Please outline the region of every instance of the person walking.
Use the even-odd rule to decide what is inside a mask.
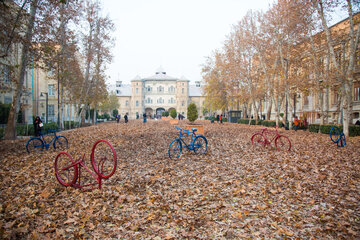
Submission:
[[[293,123],[294,123],[294,129],[296,132],[299,125],[300,120],[296,117],[298,116],[295,116]]]
[[[129,122],[128,121],[128,116],[129,115],[125,114],[124,119],[125,119],[125,123]]]
[[[147,119],[147,117],[146,113],[143,113],[143,123],[146,123]]]
[[[41,134],[41,130],[43,126],[42,120],[41,120],[39,116],[37,116],[34,121],[33,123],[34,127],[34,132],[35,136],[40,136]]]
[[[222,113],[219,118],[220,120],[221,125],[223,122],[223,118]]]
[[[220,117],[221,116],[217,115],[216,118],[217,123],[219,123]]]

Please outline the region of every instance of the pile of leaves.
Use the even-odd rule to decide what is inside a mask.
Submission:
[[[271,147],[252,147],[250,140],[252,135],[262,127],[228,123],[220,124],[197,121],[205,125],[205,134],[208,140],[208,152],[204,155],[197,155],[192,152],[184,150],[179,160],[169,160],[168,147],[171,141],[178,136],[178,131],[166,121],[150,121],[145,124],[138,120],[127,124],[107,123],[60,133],[69,139],[70,145],[68,151],[76,161],[85,154],[86,164],[90,167],[90,154],[92,146],[97,139],[106,139],[115,147],[119,166],[112,177],[103,181],[102,189],[85,192],[70,187],[65,188],[56,181],[53,165],[57,152],[52,148],[38,155],[26,153],[25,144],[27,139],[0,142],[0,181],[0,236],[5,239],[33,239],[44,238],[55,239],[72,238],[87,239],[91,238],[108,239],[272,239],[360,239],[360,211],[359,207],[360,193],[360,137],[347,139],[347,147],[337,148],[327,135],[298,131],[280,131],[291,139],[292,145],[291,152],[280,152]],[[185,122],[181,121],[180,127],[184,127]]]

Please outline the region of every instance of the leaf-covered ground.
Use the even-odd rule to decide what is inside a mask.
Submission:
[[[86,153],[86,163],[90,167],[90,154],[92,146],[97,139],[108,139],[113,145],[118,155],[118,167],[115,174],[109,179],[103,181],[103,189],[86,192],[61,186],[55,178],[53,163],[57,153],[52,149],[39,155],[25,153],[26,140],[0,141],[0,237],[6,239],[60,239],[64,238],[93,239],[360,239],[360,137],[347,139],[348,145],[344,148],[337,148],[327,135],[298,131],[281,131],[290,137],[293,146],[291,152],[279,152],[270,148],[254,148],[250,142],[251,135],[262,127],[227,123],[221,124],[205,123],[205,134],[209,142],[207,155],[199,156],[187,151],[177,160],[170,160],[167,155],[169,143],[178,135],[178,131],[166,121],[150,121],[144,125],[139,121],[131,121],[127,124],[110,123],[63,132],[70,142],[69,153],[76,159]]]

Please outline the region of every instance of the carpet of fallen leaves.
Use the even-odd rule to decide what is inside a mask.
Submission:
[[[91,238],[98,239],[360,239],[360,137],[349,138],[345,148],[337,148],[327,135],[298,131],[282,131],[292,141],[292,151],[280,152],[272,148],[254,148],[250,142],[251,135],[262,127],[227,123],[221,124],[203,122],[208,143],[208,154],[199,156],[185,150],[179,160],[169,160],[168,147],[172,139],[178,136],[178,131],[166,121],[150,121],[144,125],[140,120],[123,124],[109,123],[63,132],[70,142],[69,152],[76,160],[86,153],[86,164],[90,166],[90,154],[92,146],[97,139],[106,139],[112,143],[118,155],[118,167],[113,177],[103,181],[103,189],[86,193],[74,188],[61,186],[55,178],[53,163],[57,153],[53,148],[38,155],[26,153],[25,146],[27,139],[0,142],[0,238],[7,239],[87,239]]]

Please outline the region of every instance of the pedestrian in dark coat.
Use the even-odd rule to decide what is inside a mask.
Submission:
[[[35,136],[40,136],[42,127],[43,127],[43,125],[42,121],[39,116],[37,116],[34,121],[33,123],[34,127],[34,130]]]
[[[129,122],[128,121],[128,117],[127,114],[125,114],[124,119],[125,119],[125,123]]]

